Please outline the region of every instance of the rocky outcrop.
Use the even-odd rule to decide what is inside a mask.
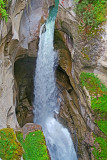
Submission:
[[[23,139],[25,139],[27,134],[29,134],[29,132],[32,132],[40,130],[42,131],[42,127],[39,125],[32,123],[27,123],[23,126],[22,131],[23,135]]]
[[[104,32],[102,36],[101,43],[102,41],[102,54],[97,63],[97,67],[94,69],[94,73],[97,74],[101,81],[107,86],[107,75],[106,77],[107,73],[107,44],[106,46],[107,42],[107,21],[103,26]]]
[[[60,1],[58,13],[56,21],[56,28],[57,34],[55,32],[55,47],[59,54],[59,65],[56,73],[57,81],[60,92],[61,102],[61,106],[59,116],[59,120],[67,127],[68,127],[71,133],[78,156],[78,159],[87,160],[93,159],[91,148],[93,145],[93,139],[92,132],[98,134],[98,130],[96,125],[94,123],[93,111],[91,110],[90,103],[90,96],[88,92],[85,87],[82,89],[79,78],[81,72],[85,71],[88,72],[92,72],[97,73],[99,77],[104,83],[106,80],[106,76],[107,70],[106,65],[106,53],[107,51],[105,46],[106,40],[106,30],[98,35],[97,34],[93,36],[91,34],[88,39],[83,33],[79,31],[79,23],[78,18],[74,12],[72,2],[68,0],[69,1]],[[106,24],[104,24],[105,29]],[[100,76],[100,72],[102,73]]]
[[[8,22],[6,23],[2,20],[1,19],[0,26],[0,113],[2,113],[0,117],[0,128],[6,127],[9,126],[13,128],[14,128],[19,125],[18,124],[16,118],[15,109],[18,102],[16,99],[17,94],[16,87],[17,85],[17,90],[19,90],[19,88],[17,78],[15,81],[14,72],[14,64],[18,59],[23,57],[25,56],[36,57],[36,55],[38,48],[38,39],[41,22],[42,24],[48,16],[48,7],[50,7],[50,5],[54,5],[54,1],[39,0],[32,0],[28,1],[24,0],[12,0],[11,2],[10,0],[8,7],[8,11],[9,15]],[[28,99],[25,102],[25,107],[27,103],[28,104],[29,104]],[[31,109],[28,106],[29,110]],[[18,106],[20,105],[19,103]]]
[[[14,130],[13,128],[6,128],[0,129],[0,159],[9,159],[7,158],[14,159],[22,160],[25,159],[27,157],[29,159],[34,159],[34,160],[38,159],[38,156],[40,159],[44,159],[45,156],[45,159],[49,160],[51,159],[47,148],[45,138],[42,129],[42,127],[36,124],[31,123],[27,123],[23,128],[18,130]],[[8,153],[7,151],[8,149]]]
[[[93,159],[91,150],[91,146],[93,146],[93,139],[92,132],[97,133],[97,127],[94,122],[93,112],[90,107],[90,96],[86,88],[82,88],[80,84],[79,78],[81,71],[92,72],[98,75],[101,80],[106,83],[107,65],[106,67],[107,55],[107,49],[106,45],[107,39],[107,26],[106,22],[103,26],[105,32],[99,34],[94,36],[87,39],[85,35],[79,31],[79,27],[78,18],[75,14],[73,10],[73,1],[69,0],[64,1],[60,1],[59,9],[56,21],[55,34],[55,39],[54,44],[59,56],[59,64],[57,68],[56,75],[57,86],[58,86],[60,93],[60,98],[58,99],[60,104],[60,111],[58,117],[59,121],[66,127],[68,128],[72,136],[74,143],[75,148],[78,155],[78,160],[88,160]],[[0,23],[0,113],[2,113],[0,116],[0,128],[10,127],[14,128],[22,126],[28,122],[30,123],[33,122],[32,102],[33,86],[33,79],[35,63],[38,48],[39,32],[41,24],[45,21],[48,15],[48,8],[54,5],[54,0],[31,0],[27,2],[26,0],[12,0],[9,4],[9,19],[7,24],[2,20]],[[17,112],[17,118],[15,117]]]
[[[88,154],[88,152],[86,146],[85,138],[86,138],[88,134],[88,130],[87,125],[84,119],[81,114],[81,110],[82,111],[84,110],[80,108],[79,96],[76,92],[76,87],[72,74],[71,70],[72,68],[72,61],[69,49],[67,48],[67,44],[64,42],[66,42],[64,39],[65,32],[64,34],[62,31],[55,30],[55,40],[54,38],[55,45],[54,43],[55,48],[58,52],[59,62],[59,64],[56,71],[56,79],[60,94],[59,93],[60,100],[59,98],[60,107],[60,111],[58,117],[59,121],[66,127],[68,128],[72,136],[75,148],[79,159],[81,158],[81,150],[83,151],[82,155],[84,158],[85,159],[90,159],[90,157]],[[73,42],[71,39],[71,43],[72,45],[71,49],[73,52]],[[90,141],[92,141],[91,138],[90,136]],[[84,100],[83,97],[82,99]],[[89,141],[88,143],[90,143]],[[67,35],[65,36],[66,37]]]

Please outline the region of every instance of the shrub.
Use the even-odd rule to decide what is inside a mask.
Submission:
[[[6,8],[6,4],[7,0],[0,0],[0,13],[1,17],[5,19],[6,23],[8,19],[8,15],[5,8]]]
[[[107,1],[105,0],[76,0],[74,1],[78,3],[77,4],[75,10],[76,12],[80,18],[80,26],[84,26],[87,32],[87,29],[89,32],[89,30],[91,31],[95,29],[96,28],[98,28],[99,24],[100,24],[105,21],[106,21],[106,5]]]

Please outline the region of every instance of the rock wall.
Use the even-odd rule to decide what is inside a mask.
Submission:
[[[9,126],[13,128],[17,127],[19,126],[17,122],[15,111],[16,104],[17,104],[16,100],[17,92],[15,88],[16,84],[17,81],[15,80],[14,73],[14,64],[18,59],[23,57],[25,56],[36,57],[36,55],[38,48],[38,38],[39,34],[40,26],[46,19],[48,15],[48,7],[50,7],[50,5],[54,5],[54,0],[51,1],[47,0],[32,0],[28,1],[24,0],[13,0],[9,2],[8,7],[9,18],[7,23],[6,24],[4,20],[1,20],[0,25],[0,113],[2,113],[0,116],[0,128],[3,128]]]
[[[95,126],[94,121],[93,113],[90,107],[90,96],[86,88],[82,89],[80,85],[79,76],[82,71],[91,72],[98,74],[99,78],[107,85],[106,79],[107,71],[107,48],[105,44],[107,43],[107,23],[104,24],[103,27],[106,31],[95,37],[88,40],[82,33],[78,32],[78,18],[73,11],[73,0],[67,0],[63,2],[60,0],[60,4],[56,21],[55,35],[55,39],[54,43],[55,47],[59,54],[59,64],[56,73],[56,79],[57,83],[60,93],[60,97],[59,101],[60,105],[60,112],[58,116],[59,120],[64,126],[68,128],[72,136],[77,154],[79,160],[88,160],[93,159],[91,152],[91,146],[93,145],[93,141],[92,132],[97,133],[99,129]],[[0,128],[10,127],[15,128],[24,125],[27,121],[32,122],[32,113],[32,98],[27,94],[32,92],[32,86],[29,92],[27,86],[31,86],[33,77],[29,73],[30,71],[34,74],[34,61],[36,60],[36,56],[38,48],[38,40],[39,32],[41,24],[45,21],[48,15],[48,8],[54,5],[54,0],[33,0],[29,1],[21,0],[12,0],[9,4],[9,19],[7,23],[2,20],[0,23],[0,113],[2,113],[0,116]],[[29,68],[27,71],[23,71],[24,67]],[[17,120],[15,110],[17,111],[18,123]],[[27,81],[23,78],[28,76]],[[26,63],[26,58],[31,62],[27,62]],[[32,62],[31,70],[29,66],[31,63]]]
[[[64,37],[67,37],[67,34],[61,31],[58,31],[56,28],[55,32],[55,36],[54,43],[55,48],[58,52],[59,58],[59,64],[56,71],[56,79],[59,90],[59,94],[60,98],[59,100],[60,106],[60,111],[58,117],[59,121],[66,127],[68,128],[70,132],[73,139],[74,145],[79,159],[84,157],[84,159],[90,159],[90,156],[88,155],[88,151],[86,147],[87,143],[86,145],[84,138],[87,137],[88,128],[86,123],[84,119],[81,114],[81,111],[79,98],[82,98],[81,100],[84,100],[83,97],[78,95],[75,82],[72,75],[72,61],[70,52],[68,48]],[[71,54],[73,50],[73,40],[72,40],[70,41],[72,45],[70,49],[71,49]],[[87,105],[86,101],[85,103],[84,101],[85,105]]]
[[[94,123],[94,119],[93,112],[90,105],[90,96],[88,92],[85,87],[82,89],[79,78],[81,72],[85,71],[86,72],[91,72],[96,73],[103,83],[107,84],[106,80],[107,70],[107,58],[106,60],[107,52],[106,44],[107,40],[106,36],[107,34],[107,29],[106,31],[107,22],[102,27],[106,29],[98,35],[96,35],[93,37],[86,38],[86,37],[83,33],[79,31],[79,21],[77,16],[73,10],[74,6],[73,5],[73,1],[69,0],[64,2],[60,1],[58,13],[56,21],[56,29],[57,33],[55,35],[55,47],[59,54],[59,65],[56,73],[57,77],[57,81],[60,92],[61,100],[62,98],[61,105],[59,116],[59,120],[67,127],[68,127],[71,133],[78,156],[78,160],[88,160],[93,159],[92,153],[91,146],[93,146],[93,139],[92,132],[98,134],[98,128]]]

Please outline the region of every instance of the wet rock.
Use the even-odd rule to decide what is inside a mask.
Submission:
[[[29,132],[33,132],[38,130],[42,130],[42,127],[39,125],[32,123],[27,123],[23,126],[22,130],[23,134],[23,138],[25,139],[27,134],[29,134]]]
[[[36,57],[36,54],[38,47],[37,48],[38,42],[38,36],[39,34],[41,17],[43,16],[42,7],[43,9],[43,1],[41,0],[31,0],[29,5],[27,4],[25,0],[20,0],[22,1],[17,0],[19,1],[13,1],[9,2],[9,6],[8,10],[9,16],[8,22],[6,24],[2,19],[0,22],[0,112],[2,113],[0,117],[0,128],[7,127],[7,125],[11,125],[9,126],[14,128],[19,126],[18,125],[16,117],[15,110],[17,103],[16,98],[17,94],[14,87],[15,87],[14,74],[14,64],[16,60],[25,56],[26,55]],[[27,106],[31,106],[33,105],[29,104],[28,100],[26,100],[26,105],[22,105],[28,108],[24,110],[26,110],[30,107]],[[23,90],[23,94],[26,94],[25,91],[26,86]],[[29,114],[27,119],[31,119]],[[32,88],[33,84],[32,86],[29,88]],[[29,91],[26,92],[29,93]]]
[[[18,101],[18,91],[15,89],[19,90],[19,85],[14,84],[16,83],[14,79],[14,63],[19,59],[28,56],[32,57],[36,57],[37,55],[38,46],[39,34],[41,24],[43,24],[48,16],[48,8],[52,5],[53,7],[54,3],[54,0],[53,1],[41,0],[32,0],[28,1],[22,0],[15,0],[9,2],[8,7],[9,18],[7,23],[4,21],[0,19],[0,111],[2,114],[0,117],[0,128],[6,127],[8,123],[10,127],[14,128],[18,126],[15,111],[16,106],[18,105],[18,110],[20,106],[24,106],[20,109],[24,108],[24,111],[22,111],[22,113],[26,111],[28,110],[29,113],[29,107],[33,105],[29,102],[28,98],[26,98],[26,102],[22,101],[27,104],[24,105],[19,99],[21,103],[19,106]],[[23,95],[27,93],[31,93],[28,91],[29,90],[25,91],[26,90],[24,86],[20,85],[21,90],[21,94]],[[25,121],[26,122],[28,122],[28,118],[31,122],[31,110]],[[8,111],[11,116],[7,116],[8,112]],[[25,87],[26,86],[27,85],[24,80]],[[19,118],[21,114],[21,112],[18,116]],[[30,88],[32,89],[33,84]],[[31,66],[27,66],[28,68]],[[26,96],[29,97],[31,96]],[[19,109],[18,112],[19,114]],[[20,119],[21,122],[21,118]]]
[[[46,31],[46,26],[44,25],[42,32],[43,33],[47,32]]]
[[[88,54],[90,58],[86,57],[83,56],[80,51],[84,46],[86,42],[81,38],[83,38],[81,34],[79,34],[78,29],[78,23],[76,17],[72,13],[71,8],[67,8],[65,4],[64,9],[62,5],[59,9],[57,18],[56,22],[56,26],[54,42],[55,49],[58,51],[59,59],[59,65],[57,69],[57,71],[60,76],[59,76],[58,77],[56,73],[56,78],[60,92],[61,101],[60,105],[59,120],[62,124],[68,128],[72,136],[75,148],[77,152],[79,160],[90,160],[90,157],[92,157],[91,147],[92,143],[92,135],[90,135],[90,139],[88,139],[88,133],[90,133],[90,130],[95,131],[95,125],[93,121],[93,114],[90,107],[90,96],[88,92],[84,87],[84,91],[80,85],[79,76],[83,68],[93,68],[97,65],[98,55],[100,58],[101,52],[99,56],[96,50],[95,51],[95,58],[91,57],[93,53],[92,54],[90,50],[91,55]],[[94,44],[97,45],[99,44],[99,48],[96,48],[100,50],[100,43],[101,42],[96,39],[89,42],[91,47],[91,44],[94,40]],[[66,81],[65,78],[66,77],[68,77],[68,79],[66,78]],[[60,77],[64,77],[64,78],[64,79]]]

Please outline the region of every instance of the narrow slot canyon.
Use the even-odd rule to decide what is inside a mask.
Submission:
[[[83,160],[107,160],[106,148],[107,144],[106,140],[107,136],[107,44],[107,18],[106,16],[107,10],[105,1],[75,0],[7,0],[5,1],[1,0],[0,7],[0,160]]]

